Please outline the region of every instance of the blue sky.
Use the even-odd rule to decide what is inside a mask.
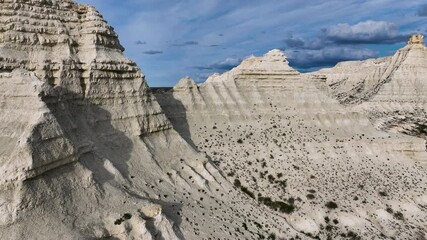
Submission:
[[[315,70],[324,67],[332,66],[339,61],[361,59],[390,55],[405,45],[408,35],[415,32],[427,34],[427,2],[423,0],[404,1],[400,0],[332,0],[328,1],[318,0],[304,1],[298,0],[117,0],[77,0],[96,7],[119,35],[121,43],[126,49],[125,54],[136,62],[146,76],[150,87],[173,86],[184,76],[189,76],[199,82],[203,81],[214,72],[224,72],[239,64],[241,60],[251,55],[261,55],[275,47],[284,50],[292,66],[303,72]]]

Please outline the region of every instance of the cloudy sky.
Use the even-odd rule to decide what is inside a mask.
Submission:
[[[154,87],[165,86],[173,86],[181,78],[188,75],[200,83],[213,73],[226,71],[237,65],[246,57],[252,55],[261,55],[270,50],[276,48],[284,50],[292,66],[303,72],[311,71],[324,67],[332,66],[339,61],[361,59],[390,55],[396,50],[405,45],[408,35],[415,32],[427,34],[427,0],[314,0],[308,1],[294,0],[77,0],[77,1],[95,6],[119,34],[121,43],[126,49],[125,54],[137,63],[144,73],[150,86]]]

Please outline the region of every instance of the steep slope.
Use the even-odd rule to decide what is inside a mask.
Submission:
[[[226,73],[212,76],[204,83],[198,86],[188,78],[183,79],[169,92],[155,94],[157,99],[175,128],[188,142],[207,154],[217,166],[227,174],[227,178],[244,193],[273,210],[286,219],[292,227],[310,238],[331,239],[388,239],[422,239],[426,238],[427,198],[425,191],[427,184],[426,168],[421,162],[426,159],[425,140],[408,136],[388,133],[376,130],[362,112],[346,108],[327,96],[328,89],[323,78],[300,74],[288,66],[285,56],[279,50],[274,50],[261,57],[253,57],[243,61],[241,65]]]
[[[0,239],[202,239],[239,238],[258,239],[271,234],[297,236],[302,235],[288,226],[286,220],[235,189],[210,162],[207,156],[196,151],[173,130],[153,95],[149,91],[143,75],[136,65],[122,54],[123,48],[113,30],[93,7],[75,3],[69,0],[60,1],[48,0],[9,0],[0,2]]]
[[[395,132],[401,132],[412,135],[421,136],[426,136],[426,131],[427,119],[426,115],[427,109],[427,48],[425,47],[422,35],[413,35],[408,42],[407,46],[397,51],[395,55],[391,57],[361,61],[340,63],[336,67],[329,69],[325,69],[312,74],[315,76],[326,79],[326,83],[330,90],[331,95],[337,98],[341,103],[353,105],[358,111],[362,111],[366,113],[378,128]]]

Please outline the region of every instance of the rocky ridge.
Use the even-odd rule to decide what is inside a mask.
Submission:
[[[364,61],[353,61],[340,63],[332,69],[324,69],[312,74],[316,77],[324,78],[331,96],[337,98],[341,103],[349,105],[357,111],[366,113],[375,126],[379,129],[395,132],[400,132],[411,135],[418,136],[425,136],[426,117],[427,107],[427,50],[422,35],[417,34],[410,37],[407,46],[397,51],[393,56],[377,59],[372,59]]]
[[[183,79],[172,91],[153,95],[148,88],[143,74],[134,63],[123,55],[123,49],[113,29],[94,8],[67,0],[5,0],[0,2],[0,183],[0,239],[284,239],[394,238],[425,239],[426,204],[425,139],[377,130],[362,110],[342,105],[330,95],[326,76],[300,74],[291,68],[282,52],[274,50],[261,57],[251,57],[230,72],[210,77],[207,82],[199,86],[188,78]],[[410,43],[418,47],[420,38],[414,38]]]
[[[170,92],[156,94],[157,99],[176,130],[191,144],[201,151],[206,153],[217,166],[227,174],[227,178],[250,197],[279,213],[295,229],[309,237],[324,239],[361,239],[372,238],[421,239],[425,238],[426,199],[425,190],[426,185],[425,162],[427,156],[424,139],[376,130],[364,112],[341,104],[330,93],[330,79],[317,74],[301,74],[290,68],[284,55],[276,49],[261,57],[252,57],[242,62],[239,66],[224,74],[211,76],[205,83],[198,85],[185,78]]]

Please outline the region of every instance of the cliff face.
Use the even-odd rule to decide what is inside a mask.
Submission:
[[[258,207],[257,203],[233,188],[205,155],[196,151],[172,129],[155,98],[149,91],[143,75],[136,65],[122,54],[123,48],[113,30],[93,7],[77,4],[72,1],[36,0],[0,0],[0,239],[77,239],[108,238],[131,239],[194,239],[223,237],[225,231],[235,238],[266,236],[274,232],[285,231],[291,235],[300,235],[297,231],[290,229],[284,218],[275,218],[274,212]],[[237,231],[244,224],[252,231]],[[255,228],[260,223],[271,226],[269,228]]]
[[[276,210],[297,231],[322,239],[334,239],[348,236],[361,239],[391,237],[402,239],[423,237],[426,232],[423,222],[427,215],[424,207],[427,203],[424,189],[427,185],[425,167],[427,156],[424,139],[377,131],[363,111],[346,107],[328,95],[329,89],[324,77],[301,74],[289,67],[284,55],[275,49],[261,57],[253,57],[243,61],[241,65],[224,74],[211,76],[205,83],[197,85],[188,78],[182,80],[169,92],[156,94],[157,99],[175,128],[188,142],[207,154],[218,167],[226,173],[228,179],[261,204]]]
[[[3,72],[10,72],[16,69],[24,69],[35,74],[35,78],[45,81],[48,89],[35,94],[39,94],[47,107],[54,115],[59,114],[57,121],[72,121],[73,115],[84,115],[88,124],[98,127],[108,122],[117,130],[128,134],[137,135],[169,129],[169,124],[158,105],[148,91],[143,75],[134,63],[122,55],[123,50],[113,30],[94,9],[88,6],[78,5],[69,1],[4,1],[1,6],[0,34],[0,67]],[[27,171],[32,171],[35,173],[15,172],[16,176],[11,175],[8,179],[23,178],[36,175],[57,166],[74,161],[84,152],[94,146],[83,137],[76,136],[75,126],[58,128],[55,121],[41,119],[33,127],[29,125],[26,134],[31,135],[31,131],[39,131],[39,136],[21,140],[26,143],[33,155],[32,163],[23,167]],[[64,151],[49,154],[37,153],[37,149],[57,149],[60,145]],[[64,133],[76,141],[73,148],[64,138]],[[60,110],[69,108],[71,114],[65,115]],[[99,132],[98,134],[107,136],[113,132]],[[31,88],[31,83],[25,86],[26,81],[19,86]],[[1,124],[5,127],[14,128],[14,125]],[[11,73],[13,79],[22,77]],[[18,106],[30,104],[22,101]],[[15,134],[15,138],[22,136]],[[6,141],[17,142],[10,139]],[[51,131],[55,133],[45,133]]]
[[[274,50],[261,57],[248,58],[238,67],[222,75],[215,75],[199,86],[186,77],[172,91],[153,96],[137,66],[123,55],[123,49],[114,31],[93,8],[66,0],[0,0],[0,239],[221,239],[330,238],[346,237],[416,239],[425,238],[425,222],[427,218],[426,171],[424,162],[427,158],[424,139],[376,130],[369,120],[374,118],[363,107],[366,101],[355,107],[345,107],[338,102],[348,97],[331,98],[327,94],[336,90],[335,96],[349,96],[351,81],[333,85],[335,78],[322,75],[302,75],[290,67],[282,52]],[[389,76],[416,74],[424,67],[424,50],[413,40],[414,45],[391,59],[375,60],[385,69],[371,70]],[[372,78],[363,95],[373,100],[390,81],[390,77]],[[396,106],[388,99],[380,101],[382,106]],[[422,83],[424,74],[419,74],[414,79]],[[423,103],[424,95],[420,92],[417,102]],[[393,96],[409,95],[398,90]],[[418,65],[414,58],[422,59]]]
[[[358,111],[366,113],[377,128],[394,132],[400,132],[417,136],[426,136],[425,129],[426,124],[427,100],[427,49],[424,44],[423,36],[419,35],[415,35],[410,38],[407,46],[397,51],[393,56],[379,59],[375,59],[363,61],[339,63],[335,68],[321,70],[313,74],[318,77],[322,77],[326,79],[326,83],[332,96],[337,98],[341,103],[349,104]]]

